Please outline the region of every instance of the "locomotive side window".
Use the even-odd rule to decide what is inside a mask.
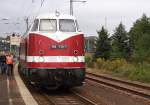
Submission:
[[[59,22],[59,27],[60,31],[65,32],[75,32],[76,30],[76,28],[74,20],[70,19],[60,19]]]
[[[56,19],[41,19],[40,22],[40,31],[56,31],[57,29],[57,25],[56,25],[57,23]]]
[[[32,27],[31,31],[37,31],[38,29],[39,20],[37,18],[34,22],[33,26]]]

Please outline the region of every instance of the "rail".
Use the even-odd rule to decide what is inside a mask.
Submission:
[[[53,95],[44,94],[44,97],[47,98],[48,101],[53,105],[97,105],[97,104],[88,99],[83,96],[82,96],[79,94],[71,90],[70,92],[72,92],[70,94],[56,95],[53,96]]]
[[[150,86],[146,85],[136,84],[138,83],[133,83],[131,82],[118,79],[117,79],[110,77],[102,75],[98,75],[90,73],[86,73],[86,78],[87,80],[91,80],[104,85],[118,89],[123,90],[121,91],[125,91],[129,93],[133,93],[132,94],[140,96],[146,99],[150,99]]]

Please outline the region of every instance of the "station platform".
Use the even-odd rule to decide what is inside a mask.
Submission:
[[[14,75],[12,76],[8,76],[5,74],[1,75],[3,74],[0,74],[0,105],[38,105],[37,103],[32,96],[24,84],[19,75],[17,67],[17,63],[14,68]]]

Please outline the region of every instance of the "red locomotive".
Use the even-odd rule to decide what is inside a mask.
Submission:
[[[55,87],[65,86],[70,87],[78,86],[82,85],[85,77],[85,70],[84,49],[84,37],[83,33],[79,30],[77,22],[75,17],[69,15],[57,13],[53,14],[41,15],[35,19],[33,24],[27,34],[22,37],[22,40],[20,44],[20,64],[21,70],[28,78],[31,82],[40,85]]]

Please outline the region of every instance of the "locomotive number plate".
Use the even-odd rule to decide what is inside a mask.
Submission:
[[[67,45],[51,45],[51,47],[49,48],[54,49],[67,49]]]

